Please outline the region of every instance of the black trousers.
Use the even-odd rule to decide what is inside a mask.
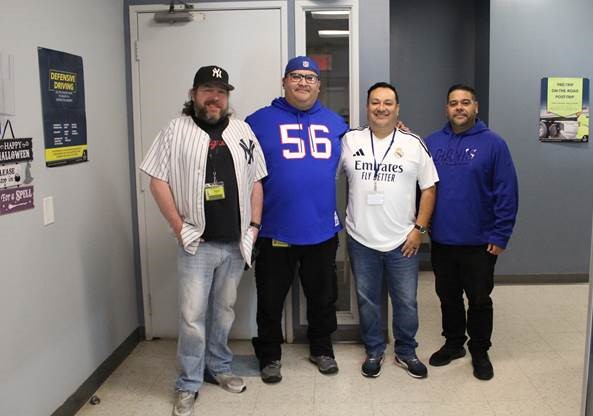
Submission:
[[[469,337],[468,347],[471,353],[487,351],[491,345],[491,338],[493,327],[493,307],[490,295],[493,289],[494,266],[498,257],[485,251],[487,246],[460,246],[444,245],[433,242],[431,248],[431,257],[432,265],[435,275],[435,287],[441,303],[443,335],[446,339],[446,345],[455,348],[462,347],[467,339],[466,330]],[[467,319],[463,296],[464,292],[468,300]]]
[[[258,239],[259,254],[255,264],[255,274],[257,293],[257,315],[258,335],[252,341],[261,369],[271,361],[281,360],[281,345],[283,341],[281,322],[285,299],[294,279],[297,267],[307,304],[308,336],[311,355],[324,355],[334,357],[330,335],[337,329],[337,324],[335,303],[337,299],[337,278],[335,260],[338,244],[338,237],[336,236],[320,244],[284,247],[274,247],[271,239],[265,238]]]

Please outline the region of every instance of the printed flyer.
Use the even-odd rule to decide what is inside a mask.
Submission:
[[[550,77],[541,79],[540,111],[539,130],[538,134],[540,141],[547,142],[569,141],[574,142],[589,142],[589,78],[570,78]]]
[[[44,129],[45,153],[46,166],[51,167],[88,161],[84,86],[83,63],[81,57],[58,51],[38,47],[38,53]]]

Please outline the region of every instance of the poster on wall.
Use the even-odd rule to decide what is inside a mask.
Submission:
[[[11,123],[8,119],[5,124],[0,126],[0,215],[5,215],[10,213],[34,208],[34,189],[32,185],[33,178],[31,175],[31,162],[33,159],[32,138],[16,138]]]
[[[564,141],[575,142],[589,142],[589,117],[590,113],[589,100],[589,79],[574,77],[549,77],[541,79],[539,138],[543,142],[560,142]]]
[[[38,54],[43,116],[46,166],[51,167],[88,161],[83,66],[82,57],[54,50],[38,47]]]

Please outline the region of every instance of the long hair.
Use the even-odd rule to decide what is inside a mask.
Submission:
[[[194,104],[192,97],[194,96],[196,88],[192,88],[188,93],[189,97],[189,100],[184,103],[181,111],[182,115],[190,116],[195,115]]]

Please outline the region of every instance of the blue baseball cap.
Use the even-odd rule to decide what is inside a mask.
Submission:
[[[320,75],[320,71],[318,66],[316,62],[312,59],[306,56],[298,56],[289,60],[288,64],[286,66],[284,76],[293,71],[298,70],[309,70],[315,72],[318,77]]]

